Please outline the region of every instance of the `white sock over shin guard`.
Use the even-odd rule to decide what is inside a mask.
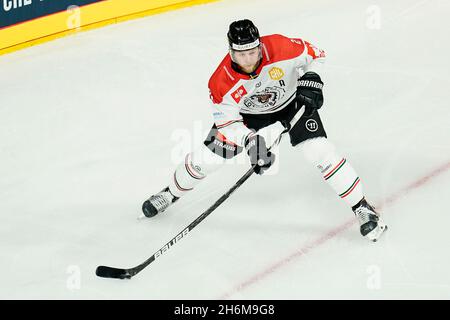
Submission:
[[[321,137],[307,140],[299,145],[306,159],[313,164],[320,170],[322,175],[325,180],[342,199],[351,206],[356,205],[363,197],[363,188],[358,175],[348,161],[343,157],[336,153],[334,145],[325,138]]]
[[[219,169],[225,161],[224,159],[214,153],[203,145],[202,147],[186,155],[184,161],[178,165],[173,175],[169,184],[169,189],[172,194],[177,197],[181,197],[187,192],[193,190],[195,186],[201,182],[206,176]]]

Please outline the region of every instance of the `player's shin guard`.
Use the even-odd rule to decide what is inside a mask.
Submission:
[[[301,144],[303,153],[306,158],[320,170],[324,179],[338,195],[342,199],[351,206],[356,205],[363,197],[363,191],[362,184],[359,177],[347,159],[336,153],[334,145],[325,138],[316,138],[307,140]]]
[[[360,233],[369,240],[376,241],[387,228],[387,227],[373,207],[364,199],[362,184],[359,177],[347,160],[347,159],[337,154],[333,145],[325,138],[316,138],[308,140],[301,144],[305,157],[319,169],[324,179],[335,191],[339,196],[351,206],[353,211],[358,219],[360,226]]]
[[[170,193],[177,197],[181,197],[188,192],[194,189],[200,182],[206,178],[206,176],[219,169],[224,161],[225,160],[214,154],[203,145],[201,148],[186,155],[184,161],[179,164],[174,172],[169,184]]]
[[[195,186],[205,179],[207,175],[219,169],[224,160],[211,152],[210,150],[203,146],[201,148],[186,155],[184,160],[177,167],[170,180],[169,185],[158,193],[153,195],[143,203],[142,209],[143,213],[143,216],[150,218],[164,211],[181,197],[189,191],[194,189]]]
[[[351,206],[353,206],[359,202],[363,197],[363,191],[362,184],[359,177],[347,159],[335,153],[322,161],[322,163],[317,165],[322,174],[325,181],[334,189],[338,196]]]

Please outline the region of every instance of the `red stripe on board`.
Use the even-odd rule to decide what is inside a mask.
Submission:
[[[264,270],[235,286],[234,288],[220,296],[218,299],[227,299],[239,292],[266,278],[267,276],[271,275],[294,260],[307,254],[311,251],[318,248],[329,240],[334,239],[338,235],[349,229],[354,224],[358,221],[354,217],[343,224],[332,229],[317,239],[299,248],[288,256],[272,264]],[[384,200],[379,204],[375,206],[380,209],[387,205],[390,205],[394,203],[410,192],[424,185],[434,178],[450,169],[450,162],[447,163],[439,167],[423,177],[408,185]]]

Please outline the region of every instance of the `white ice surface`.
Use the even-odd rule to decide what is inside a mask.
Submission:
[[[314,299],[450,298],[450,214],[447,203],[450,185],[450,131],[448,38],[450,7],[449,0],[350,1],[314,0],[228,0],[126,22],[72,36],[0,57],[0,269],[1,275],[0,298],[51,299]],[[183,151],[201,143],[212,122],[206,81],[228,49],[225,34],[230,22],[242,18],[252,18],[263,34],[279,33],[308,40],[328,52],[325,74],[325,105],[320,112],[330,139],[355,167],[364,183],[368,199],[380,207],[390,229],[379,243],[371,243],[360,237],[356,223],[334,235],[326,235],[352,219],[352,212],[323,182],[320,176],[285,139],[280,147],[278,174],[263,177],[255,176],[171,250],[130,281],[97,278],[94,273],[99,264],[128,268],[142,262],[206,209],[248,169],[245,163],[225,167],[163,214],[150,220],[136,221],[142,201],[166,185]]]

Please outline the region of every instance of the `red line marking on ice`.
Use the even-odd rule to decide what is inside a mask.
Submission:
[[[260,281],[267,277],[294,260],[307,254],[312,250],[319,248],[320,246],[348,229],[358,221],[353,218],[337,227],[332,229],[317,239],[299,248],[288,256],[274,263],[265,269],[239,284],[229,291],[218,298],[222,300],[226,299]],[[439,167],[433,171],[403,188],[382,201],[376,207],[380,209],[386,206],[394,203],[410,192],[424,185],[434,178],[450,169],[450,162],[447,163]]]
[[[381,205],[379,206],[380,208],[386,205],[390,205],[390,204],[394,203],[400,198],[413,190],[422,186],[431,180],[431,179],[436,177],[448,170],[450,169],[450,162],[449,162],[445,164],[444,164],[425,176],[419,179],[390,196],[387,199],[383,200]]]

